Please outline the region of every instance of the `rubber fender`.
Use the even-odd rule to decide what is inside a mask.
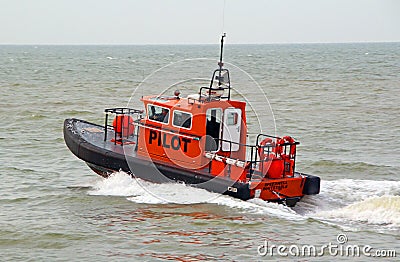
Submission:
[[[320,190],[320,177],[310,175],[306,175],[306,179],[303,190],[303,194],[308,195],[312,195],[319,194]]]

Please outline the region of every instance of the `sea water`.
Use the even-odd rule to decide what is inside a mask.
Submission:
[[[235,96],[245,98],[254,108],[268,112],[258,114],[249,109],[248,124],[250,133],[261,131],[281,135],[292,135],[299,141],[296,170],[322,177],[321,194],[314,196],[305,196],[294,209],[257,199],[243,201],[178,184],[152,184],[119,172],[107,179],[99,177],[71,153],[64,144],[62,131],[64,118],[75,117],[103,124],[103,108],[126,106],[141,107],[139,97],[157,92],[173,93],[174,89],[180,89],[183,97],[211,78],[219,50],[217,45],[169,46],[0,46],[0,193],[0,257],[2,261],[147,261],[160,260],[201,261],[220,260],[235,261],[274,260],[321,261],[367,259],[365,253],[355,257],[326,250],[317,256],[287,254],[289,247],[313,245],[319,248],[328,244],[370,246],[374,250],[395,250],[400,257],[400,151],[398,143],[400,136],[400,43],[362,44],[251,45],[225,45],[226,68],[232,69],[231,76]],[[266,245],[286,246],[286,252],[265,253]]]

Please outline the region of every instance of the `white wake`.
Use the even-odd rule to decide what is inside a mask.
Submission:
[[[99,195],[122,196],[133,202],[143,204],[168,204],[172,203],[177,204],[199,204],[203,203],[220,205],[245,212],[250,212],[253,214],[264,214],[292,220],[302,220],[305,218],[289,208],[275,203],[269,203],[259,199],[252,199],[248,201],[244,201],[216,193],[213,193],[206,190],[192,187],[184,184],[174,183],[157,184],[142,180],[143,179],[134,178],[123,172],[119,172],[114,174],[107,179],[103,178],[97,181],[93,186],[93,190],[88,193],[92,195]]]
[[[306,197],[293,209],[274,203],[267,202],[260,199],[242,200],[177,183],[157,184],[134,178],[123,172],[118,172],[106,179],[97,180],[89,194],[94,195],[106,195],[126,197],[130,201],[141,204],[197,204],[204,203],[224,206],[247,213],[269,215],[290,220],[304,220],[310,218],[345,226],[360,225],[379,225],[388,228],[400,229],[400,181],[381,181],[344,179],[321,182],[321,191],[319,195]]]

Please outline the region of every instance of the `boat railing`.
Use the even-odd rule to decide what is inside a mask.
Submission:
[[[242,161],[248,163],[246,164],[247,174],[247,178],[251,179],[255,171],[259,171],[260,166],[262,169],[263,165],[262,164],[267,160],[265,159],[260,159],[258,155],[259,153],[259,149],[261,148],[267,152],[266,155],[269,156],[269,155],[273,150],[273,146],[271,145],[266,145],[261,147],[258,142],[258,138],[256,144],[245,144],[228,140],[221,139],[218,141],[222,142],[230,144],[229,145],[229,150],[227,151],[231,155],[233,151],[232,150],[232,145],[236,145],[240,146],[238,150],[245,150],[246,154],[246,158],[244,159],[237,159],[238,161]],[[211,171],[211,166],[210,169]]]
[[[260,133],[257,136],[256,140],[256,144],[260,150],[264,150],[263,148],[267,147],[267,152],[263,152],[266,157],[263,162],[271,160],[270,159],[271,152],[274,158],[278,158],[283,159],[284,163],[284,174],[288,173],[294,175],[295,171],[296,155],[296,146],[301,143],[296,141],[289,136],[285,137],[278,137]],[[272,140],[271,144],[262,145],[265,139]],[[256,153],[255,159],[257,163],[257,157],[260,155]],[[286,138],[290,138],[291,141],[287,141]],[[290,162],[292,163],[292,167],[290,166]],[[292,171],[289,170],[292,168]]]
[[[199,93],[196,97],[188,97],[188,102],[192,104],[196,103],[194,102],[205,103],[214,101],[218,101],[224,99],[230,100],[230,88],[228,87],[222,87],[222,86],[217,88],[211,87],[201,87]],[[227,95],[223,95],[224,92],[225,94],[225,90],[229,90]],[[219,92],[223,92],[220,95]]]
[[[104,131],[105,129],[104,136],[104,141],[108,140],[107,139],[108,133],[109,128],[114,130],[114,144],[116,144],[118,140],[121,140],[121,145],[123,145],[122,140],[124,138],[128,139],[131,135],[135,134],[129,130],[134,130],[134,123],[136,123],[143,118],[143,110],[136,109],[124,107],[119,107],[117,108],[109,108],[104,110],[105,116]],[[110,115],[114,115],[115,117],[112,125],[108,124]],[[119,130],[115,127],[120,127]]]
[[[250,179],[252,178],[254,174],[260,175],[265,174],[267,170],[265,170],[264,163],[274,160],[272,156],[276,156],[275,154],[276,142],[269,144],[261,145],[261,142],[266,138],[270,138],[276,141],[280,140],[280,137],[273,136],[265,134],[258,134],[256,138],[255,144],[246,144],[235,142],[229,140],[219,139],[220,142],[228,143],[230,149],[226,152],[232,153],[232,145],[238,145],[240,150],[245,150],[246,154],[246,159],[235,159],[235,161],[246,162],[245,168],[247,169],[247,178]],[[291,146],[301,144],[298,142],[294,142],[292,143],[285,143],[281,144],[282,148],[282,152],[281,155],[289,156],[290,160],[293,160],[293,171],[294,173],[295,164],[294,166],[296,154],[289,154]],[[262,152],[265,157],[261,159],[260,152]],[[209,170],[211,171],[212,162],[210,162]]]
[[[199,102],[202,103],[221,100],[223,99],[230,100],[231,94],[231,89],[229,71],[230,70],[221,68],[215,70],[211,79],[210,86],[206,87],[201,87],[198,95],[196,98],[190,97],[188,99],[189,103]]]

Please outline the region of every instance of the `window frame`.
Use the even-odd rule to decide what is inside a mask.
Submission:
[[[170,115],[171,109],[169,109],[169,108],[154,104],[147,104],[147,119],[153,122],[158,123],[164,124],[168,125],[170,121],[169,122],[170,118]],[[150,106],[158,107],[164,109],[168,110],[168,117],[167,122],[155,120],[156,119],[151,119],[149,114],[150,110]]]
[[[227,123],[225,123],[229,126],[232,126],[237,125],[239,117],[239,114],[236,112],[231,112],[229,113],[228,114],[227,119]],[[232,116],[233,116],[233,119],[231,118],[229,117]],[[231,119],[234,121],[232,122],[230,122]]]
[[[224,123],[223,122],[224,112],[223,108],[217,107],[211,107],[206,110],[206,130],[207,128],[207,123],[209,115],[211,119],[212,112],[210,111],[215,110],[219,113],[215,113],[220,115],[218,116],[220,117],[216,117],[216,120],[220,122],[218,122],[220,126],[218,132],[218,139],[217,137],[218,143],[216,143],[217,147],[216,150],[211,150],[208,152],[219,152],[222,147],[222,145],[221,140],[223,136],[222,131]],[[208,135],[207,132],[206,135]],[[215,139],[214,136],[213,139]]]
[[[172,122],[172,126],[179,128],[182,128],[187,130],[191,130],[193,125],[193,114],[189,112],[180,110],[173,110]],[[179,112],[190,115],[190,119],[191,119],[190,123],[190,127],[188,128],[183,126],[179,126],[174,124],[175,116],[175,112]],[[184,123],[183,121],[182,125]]]

